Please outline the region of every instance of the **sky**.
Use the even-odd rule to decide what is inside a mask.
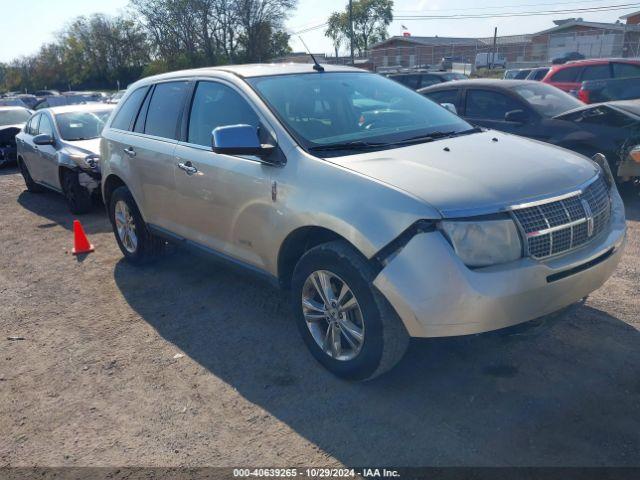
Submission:
[[[402,35],[404,25],[411,34],[417,36],[489,37],[493,35],[493,28],[498,27],[498,35],[531,33],[553,27],[552,19],[580,16],[586,20],[608,22],[613,22],[620,16],[640,9],[640,0],[519,0],[395,0],[394,15],[426,14],[453,15],[474,13],[483,14],[569,9],[628,4],[635,2],[635,7],[617,11],[589,13],[566,13],[547,16],[455,20],[451,19],[394,21],[389,28],[389,35]],[[0,0],[0,6],[11,3],[11,8],[3,8],[0,18],[0,30],[2,37],[0,44],[0,61],[5,62],[22,55],[34,54],[42,44],[52,40],[53,36],[76,16],[97,13],[116,14],[127,7],[129,0],[56,0],[54,9],[51,0],[22,0],[18,9],[14,0]],[[298,0],[298,6],[288,19],[286,25],[291,33],[324,23],[331,12],[343,9],[348,0]],[[324,35],[324,28],[302,34],[304,41],[314,53],[329,53],[333,52],[331,43]],[[290,44],[294,51],[301,51],[305,48],[297,37],[293,36]],[[46,19],[41,19],[42,11],[46,11]]]

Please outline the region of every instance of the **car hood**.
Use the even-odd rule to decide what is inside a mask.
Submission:
[[[566,120],[566,116],[572,115],[578,112],[583,112],[604,106],[616,108],[630,114],[640,117],[640,100],[626,100],[624,101],[614,101],[598,103],[588,104],[564,112],[553,117],[555,119]],[[609,121],[605,116],[601,122],[604,124]]]
[[[100,138],[94,138],[96,139],[73,141],[64,141],[65,148],[70,151],[90,154],[100,154]]]
[[[630,113],[640,118],[640,100],[623,100],[610,102],[608,104],[623,110],[628,113]]]
[[[599,171],[597,165],[579,154],[544,143],[494,131],[484,132],[389,150],[327,159],[332,162],[402,190],[426,202],[438,210],[445,217],[457,217],[475,214],[485,214],[500,211],[506,207],[569,192],[591,179]]]

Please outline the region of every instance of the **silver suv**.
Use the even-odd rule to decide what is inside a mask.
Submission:
[[[248,266],[290,290],[292,305],[302,337],[315,358],[336,375],[351,379],[368,379],[388,370],[401,359],[410,337],[466,335],[506,327],[553,312],[580,299],[601,286],[613,272],[621,256],[625,239],[624,207],[603,161],[599,164],[569,151],[510,135],[477,129],[428,99],[382,76],[346,67],[313,68],[309,65],[246,65],[175,72],[141,80],[130,87],[104,129],[101,146],[103,193],[117,241],[126,259],[139,264],[161,253],[167,241],[180,242]]]

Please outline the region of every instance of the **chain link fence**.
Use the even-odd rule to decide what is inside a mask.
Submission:
[[[414,44],[407,47],[407,39],[391,39],[391,45],[372,49],[355,59],[375,71],[399,69],[434,68],[444,67],[451,70],[453,63],[465,65],[466,73],[491,64],[498,67],[517,68],[547,66],[555,59],[571,53],[577,58],[640,58],[640,26],[625,26],[617,30],[587,30],[564,33],[525,35],[498,37],[496,43],[494,52],[493,38],[465,39],[456,38],[452,39],[434,37],[410,39]],[[327,63],[350,64],[350,57],[326,57]]]

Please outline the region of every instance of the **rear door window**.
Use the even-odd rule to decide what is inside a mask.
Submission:
[[[178,139],[178,122],[184,107],[184,102],[188,87],[188,81],[180,81],[176,82],[169,82],[157,84],[152,95],[147,112],[144,133],[164,138],[173,139]]]
[[[111,125],[112,128],[123,130],[131,130],[133,122],[138,112],[146,94],[148,87],[142,87],[131,93],[124,102],[118,111]]]
[[[211,146],[211,134],[214,129],[221,126],[243,124],[258,127],[259,123],[258,116],[248,103],[240,94],[230,87],[216,82],[203,81],[198,83],[193,100],[190,114],[188,132],[188,143],[205,146]]]
[[[485,90],[468,90],[466,98],[466,116],[472,118],[503,121],[506,113],[515,110],[525,110],[522,104],[504,94],[497,92]]]
[[[581,69],[580,67],[568,67],[558,71],[552,76],[551,81],[561,83],[572,83],[576,82]]]
[[[613,76],[617,78],[632,77],[640,77],[640,65],[627,63],[614,62],[612,63],[613,71]]]
[[[611,77],[609,65],[605,64],[603,65],[594,65],[585,67],[581,79],[582,81],[595,80],[607,79]]]

